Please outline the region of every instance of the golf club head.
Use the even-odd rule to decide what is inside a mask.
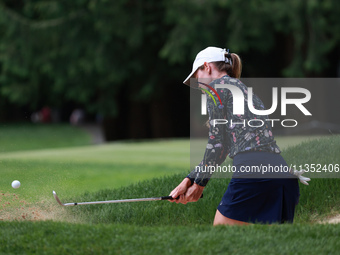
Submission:
[[[55,191],[53,191],[53,195],[56,201],[62,206],[64,206],[63,202],[62,204],[61,202],[57,195]]]

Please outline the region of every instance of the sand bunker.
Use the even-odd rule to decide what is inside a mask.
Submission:
[[[338,214],[338,215],[331,217],[325,220],[320,221],[319,223],[324,224],[339,224],[340,222],[340,214]]]
[[[0,192],[0,221],[27,220],[32,221],[51,220],[58,221],[77,222],[78,220],[68,214],[67,210],[56,203],[54,199],[51,198],[50,200],[43,199],[39,202],[33,203],[33,204],[21,199],[18,194],[12,193],[4,193]]]

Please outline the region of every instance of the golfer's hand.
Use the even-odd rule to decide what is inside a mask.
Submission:
[[[168,201],[173,202],[177,202],[181,199],[180,198],[176,200],[175,198],[182,196],[184,196],[183,195],[191,185],[191,182],[189,178],[184,178],[184,179],[175,189],[171,191],[170,196],[172,196],[174,199]]]
[[[193,185],[188,188],[186,193],[184,194],[183,199],[184,200],[179,199],[181,203],[185,204],[188,202],[195,202],[199,200],[202,194],[205,187],[199,185],[195,183]]]
[[[185,204],[189,202],[195,202],[199,200],[203,192],[204,188],[203,186],[198,185],[195,183],[191,186],[191,182],[188,178],[189,183],[184,179],[181,184],[176,187],[170,194],[171,196],[175,198],[180,197],[177,199],[170,200],[168,201]]]

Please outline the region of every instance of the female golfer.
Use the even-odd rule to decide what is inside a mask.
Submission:
[[[248,108],[247,95],[248,89],[240,80],[242,66],[239,56],[224,49],[213,47],[208,47],[197,54],[192,71],[183,83],[190,86],[190,79],[194,78],[200,87],[213,93],[216,84],[230,84],[243,92],[245,110],[243,115],[233,115],[233,95],[229,89],[223,88],[216,89],[222,103],[222,105],[214,93],[216,104],[211,97],[207,97],[207,107],[209,115],[209,138],[203,160],[169,195],[180,199],[170,201],[183,204],[198,201],[211,176],[210,171],[203,171],[204,167],[221,165],[228,154],[233,160],[233,165],[236,171],[217,209],[213,225],[226,224],[275,223],[293,222],[295,206],[298,202],[299,194],[299,189],[297,177],[287,172],[288,166],[280,154],[280,150],[275,141],[271,130],[270,123],[265,122],[268,116],[254,115]],[[262,166],[281,167],[282,172],[264,175],[244,172],[246,166],[258,166],[259,170]],[[253,95],[253,102],[254,108],[259,110],[264,109],[263,103],[257,96]],[[214,124],[215,119],[226,119],[228,124]],[[247,125],[249,119],[258,120],[259,124]]]

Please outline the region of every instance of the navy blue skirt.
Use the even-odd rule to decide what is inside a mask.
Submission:
[[[250,173],[245,173],[240,171],[242,166],[258,166],[263,165],[278,166],[287,165],[285,161],[280,154],[276,154],[267,152],[248,152],[239,154],[234,157],[233,164],[236,167],[237,171],[231,180],[225,193],[217,209],[223,215],[228,218],[251,223],[261,223],[265,224],[278,223],[293,223],[295,207],[298,203],[299,197],[299,187],[298,180],[295,176],[285,173],[276,173],[275,178],[269,174],[270,178],[259,178],[259,174],[255,176]]]

